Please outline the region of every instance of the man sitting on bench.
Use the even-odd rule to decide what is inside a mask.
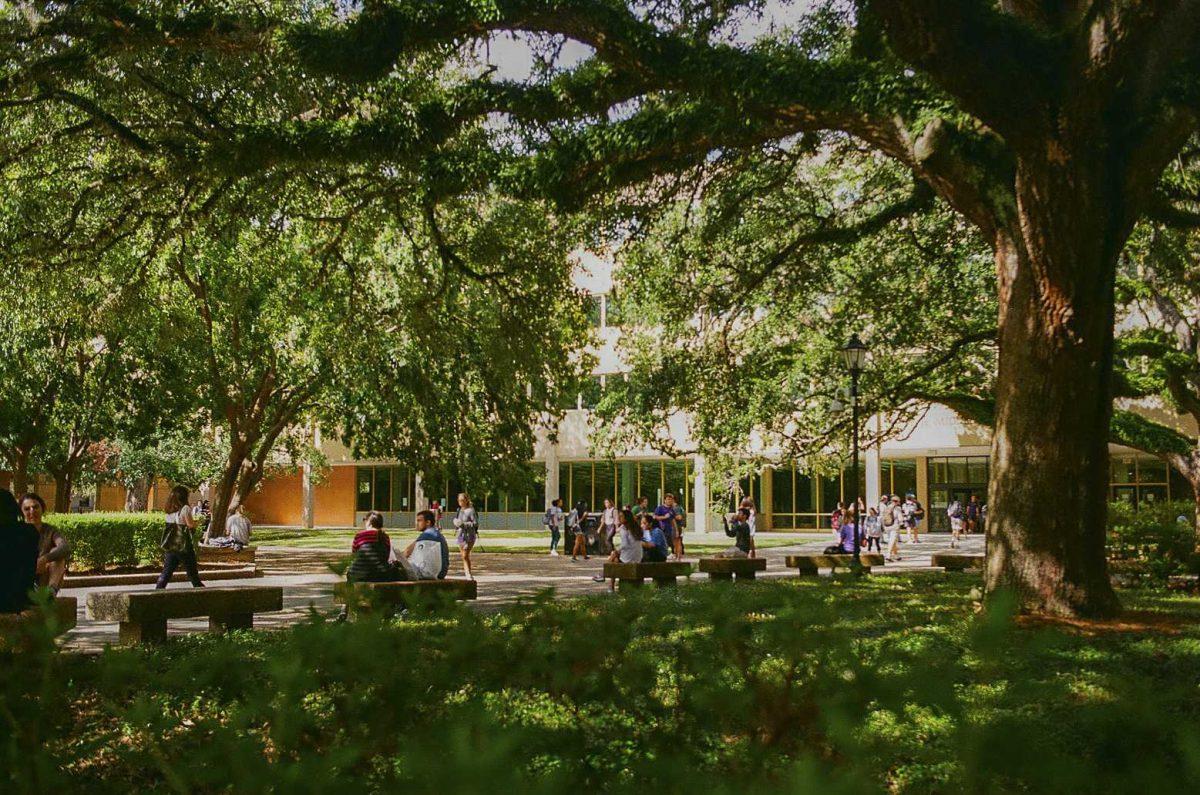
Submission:
[[[723,516],[724,527],[726,535],[731,538],[735,539],[734,546],[715,555],[716,558],[748,558],[751,550],[751,540],[750,513],[748,508],[740,508],[737,512]]]
[[[398,562],[413,575],[405,579],[445,579],[449,566],[449,553],[448,544],[436,522],[434,512],[425,509],[417,514],[416,525],[419,535],[406,549]]]

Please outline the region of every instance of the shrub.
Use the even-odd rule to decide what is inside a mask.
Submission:
[[[1187,502],[1170,502],[1144,504],[1135,510],[1131,504],[1122,501],[1112,503],[1109,510],[1108,553],[1114,571],[1137,578],[1164,579],[1170,575],[1196,569],[1197,565],[1194,504]],[[1178,517],[1185,517],[1186,521],[1180,522]]]
[[[46,521],[58,528],[73,544],[72,568],[76,570],[97,569],[113,566],[134,566],[158,561],[161,556],[160,543],[164,525],[164,516],[160,513],[97,512],[85,514],[56,514],[47,516]]]

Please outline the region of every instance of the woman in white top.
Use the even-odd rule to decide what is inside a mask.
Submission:
[[[608,559],[609,563],[640,563],[643,558],[643,532],[639,524],[635,519],[631,510],[623,508],[618,514],[618,520],[619,528],[617,534],[620,544],[619,548],[614,548]],[[601,574],[592,578],[597,582],[604,582],[605,577]],[[610,589],[615,588],[615,578],[610,585]]]
[[[750,550],[747,557],[756,558],[756,547],[755,536],[757,529],[757,512],[755,502],[751,497],[747,496],[739,503],[739,509],[745,509],[749,511],[749,517],[748,522],[750,529]]]
[[[191,531],[197,526],[191,507],[188,503],[189,493],[187,488],[180,484],[172,489],[166,504],[166,522],[160,546],[164,552],[164,567],[156,584],[156,589],[163,589],[169,583],[176,568],[183,563],[193,587],[204,587],[199,575],[196,555]]]

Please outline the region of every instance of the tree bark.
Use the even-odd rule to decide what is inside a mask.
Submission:
[[[29,462],[31,451],[22,447],[18,447],[13,452],[13,470],[10,481],[11,490],[18,499],[25,493],[30,491],[29,472]]]
[[[1105,552],[1109,465],[1107,440],[1112,407],[1114,285],[1117,258],[1130,230],[1117,202],[1109,200],[1107,175],[1083,173],[1051,142],[1045,162],[1017,166],[1018,218],[997,233],[995,247],[1000,289],[999,357],[987,534],[986,590],[1008,589],[1016,593],[1023,609],[1059,615],[1105,617],[1119,612],[1119,603],[1108,579]],[[1105,158],[1092,156],[1088,163],[1105,162]]]
[[[58,513],[67,513],[70,509],[71,498],[74,486],[74,478],[71,469],[53,473],[55,484],[55,494],[53,502],[53,512]]]
[[[152,478],[148,476],[143,476],[135,480],[126,490],[125,508],[126,512],[144,512],[148,510],[149,504],[149,494],[151,486]]]

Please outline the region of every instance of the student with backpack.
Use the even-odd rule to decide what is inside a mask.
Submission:
[[[555,498],[551,503],[545,514],[543,522],[544,526],[548,529],[551,535],[550,549],[549,554],[552,556],[558,556],[557,548],[561,537],[561,530],[564,513],[562,509],[562,502],[561,498]]]
[[[925,512],[923,507],[911,491],[906,496],[905,502],[903,506],[903,512],[904,522],[908,530],[910,543],[919,543],[919,528],[921,523],[925,517]]]
[[[902,560],[899,552],[903,518],[899,495],[893,495],[890,501],[881,512],[880,521],[888,543],[887,563]]]
[[[947,508],[947,514],[950,524],[952,536],[950,546],[952,548],[957,548],[959,544],[961,535],[964,527],[964,510],[960,500],[954,499]]]

